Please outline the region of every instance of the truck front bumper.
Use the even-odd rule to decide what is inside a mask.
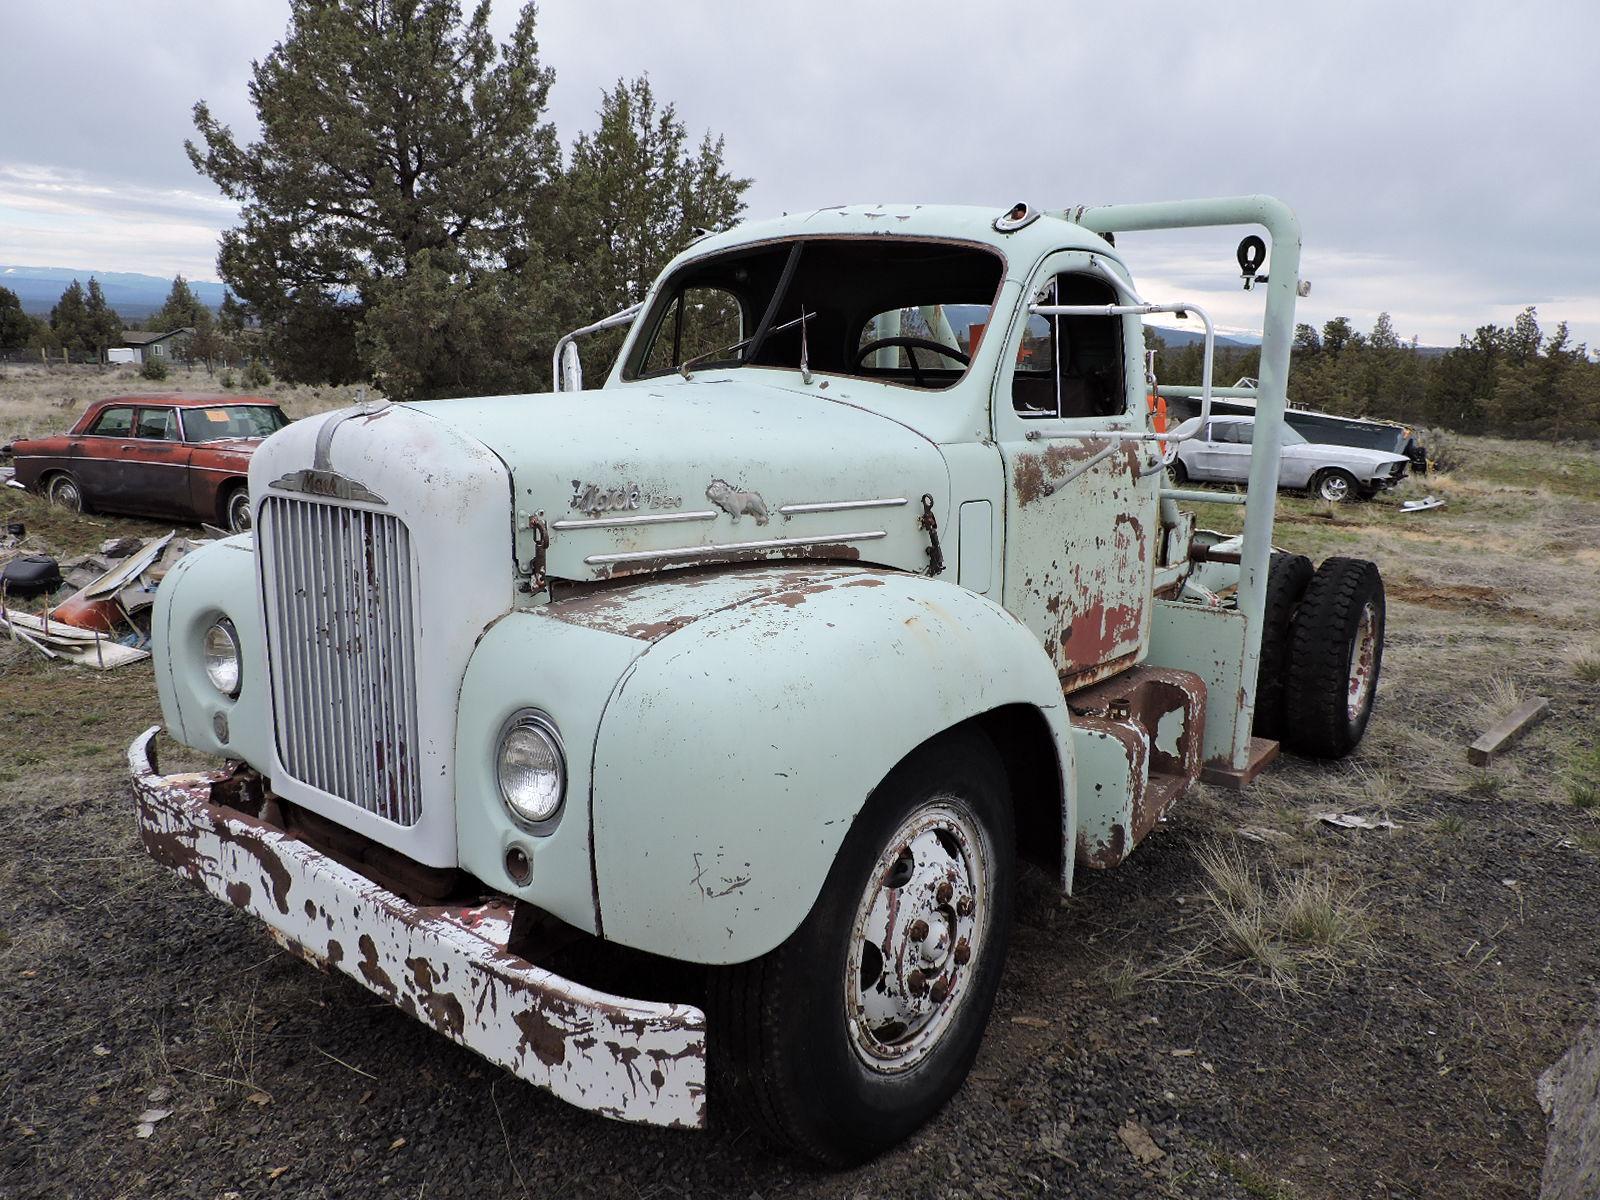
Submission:
[[[507,951],[511,910],[505,901],[472,906],[418,907],[267,822],[216,802],[212,789],[229,777],[224,773],[158,774],[153,749],[155,726],[139,737],[128,750],[141,839],[153,859],[220,899],[259,918],[281,945],[321,967],[338,969],[439,1032],[576,1106],[621,1120],[693,1129],[705,1125],[705,1017],[692,1006],[629,1000],[599,992],[551,973]]]

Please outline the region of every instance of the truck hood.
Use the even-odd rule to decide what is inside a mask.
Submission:
[[[549,530],[544,569],[551,578],[587,580],[714,563],[780,558],[834,559],[926,570],[929,536],[921,527],[922,497],[929,494],[940,529],[948,529],[949,483],[944,458],[934,443],[896,421],[824,395],[781,388],[746,379],[711,378],[567,393],[424,402],[404,406],[437,419],[492,450],[512,472],[517,559],[527,569],[539,554],[537,523]]]

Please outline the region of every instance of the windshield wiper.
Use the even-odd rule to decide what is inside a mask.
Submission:
[[[678,368],[680,374],[686,379],[691,378],[690,370],[694,365],[712,358],[752,345],[763,335],[759,332],[750,337],[730,345],[712,350],[684,361]],[[815,311],[802,315],[786,323],[769,328],[766,333],[776,333],[805,323],[817,315]]]

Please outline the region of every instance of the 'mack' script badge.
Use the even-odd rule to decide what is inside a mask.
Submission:
[[[581,480],[573,480],[572,508],[592,517],[605,513],[635,510],[640,508],[642,500],[642,491],[639,484],[627,483],[607,489],[592,483],[586,485]]]

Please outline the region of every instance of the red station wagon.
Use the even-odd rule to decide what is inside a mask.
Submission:
[[[290,422],[279,406],[263,398],[208,395],[142,395],[110,398],[93,403],[68,434],[18,440],[12,445],[17,481],[59,505],[77,511],[104,511],[218,524],[238,533],[250,528],[247,482],[248,458],[260,441]]]

